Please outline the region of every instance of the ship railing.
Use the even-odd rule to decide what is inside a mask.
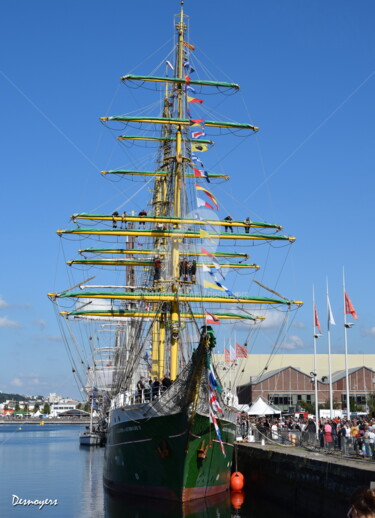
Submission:
[[[154,387],[146,388],[140,390],[136,389],[133,394],[133,399],[134,403],[144,403],[156,400],[159,398],[166,389],[165,387],[161,386],[158,387]]]

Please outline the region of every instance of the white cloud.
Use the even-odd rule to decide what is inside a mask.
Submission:
[[[9,383],[13,386],[19,387],[23,386],[23,383],[21,379],[19,378],[15,378]]]
[[[7,316],[3,316],[5,317],[0,317],[0,327],[13,327],[11,328],[21,327],[21,324],[18,322],[10,320]]]
[[[40,334],[35,335],[35,339],[39,340],[37,341],[61,342],[63,341],[62,336],[58,334],[51,334],[49,335],[40,333]]]
[[[43,329],[44,328],[47,326],[46,322],[42,319],[38,319],[34,321],[34,323]]]
[[[9,305],[3,298],[1,294],[0,297],[0,309],[4,308],[9,306]]]
[[[293,336],[288,337],[287,341],[285,342],[281,345],[280,349],[287,350],[291,350],[300,349],[304,348],[304,344],[301,338],[298,336],[293,335]]]
[[[366,329],[364,330],[364,334],[366,335],[375,336],[375,327],[370,327],[372,328]]]
[[[307,328],[306,327],[306,325],[302,322],[294,322],[293,325],[294,328],[303,329]]]

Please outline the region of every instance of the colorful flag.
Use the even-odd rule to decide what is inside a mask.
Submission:
[[[206,202],[202,199],[197,197],[197,206],[199,207],[203,207],[208,208],[214,210],[214,207],[212,206],[207,202]]]
[[[191,66],[189,61],[185,61],[183,64],[184,67],[187,72],[187,73],[191,73],[195,72],[195,69]]]
[[[321,327],[320,322],[319,320],[317,310],[315,305],[314,308],[314,324],[317,329],[318,327],[318,329],[321,334]]]
[[[174,68],[171,62],[167,60],[166,63],[170,68],[173,72],[174,70]]]
[[[201,191],[203,191],[211,200],[215,205],[217,210],[219,210],[219,207],[215,197],[214,196],[211,192],[199,185],[196,185],[196,190]]]
[[[248,351],[242,346],[237,343],[236,344],[236,357],[239,358],[247,358],[248,356]]]
[[[195,50],[195,46],[185,41],[183,41],[183,45],[190,50]]]
[[[214,315],[206,311],[206,325],[210,325],[208,324],[215,325],[220,325],[220,319]]]
[[[221,408],[215,393],[211,390],[210,393],[210,399],[209,401],[210,405],[214,411],[221,413],[223,412]]]
[[[219,286],[216,284],[210,282],[206,280],[204,280],[204,288],[208,288],[224,291],[226,290],[223,287]]]
[[[328,319],[328,329],[331,323],[331,325],[336,325],[335,322],[331,309],[330,301],[328,295],[327,297],[327,301]]]
[[[198,177],[202,178],[205,178],[205,173],[204,171],[197,168],[193,168],[194,176],[200,178]]]
[[[221,449],[224,456],[226,459],[226,456],[225,449],[223,444],[219,427],[217,423],[217,420],[215,416],[212,411],[213,410],[210,410],[209,415],[210,420],[214,425],[217,436],[220,443]]]
[[[188,90],[194,93],[196,93],[195,87],[194,89],[187,81],[186,91],[187,90]]]
[[[204,131],[196,131],[191,133],[192,138],[197,139],[198,139],[206,135]]]
[[[192,161],[200,163],[200,164],[203,168],[204,166],[203,162],[195,155],[193,153],[191,157]]]
[[[186,74],[184,74],[185,80],[188,86],[190,84],[191,78]]]
[[[201,249],[201,253],[208,256],[208,257],[213,258],[214,258],[214,255],[202,247]]]
[[[200,238],[203,239],[208,238],[206,239],[211,239],[210,234],[205,230],[201,228],[200,228],[199,232],[200,234]]]
[[[210,180],[209,180],[207,171],[198,169],[199,168],[193,168],[195,178],[196,177],[201,178],[205,178],[208,183],[210,183]]]
[[[197,103],[202,104],[204,101],[193,97],[187,96],[187,99],[188,103]]]
[[[350,299],[346,291],[345,292],[345,313],[347,314],[351,314],[354,319],[358,320],[358,317]]]
[[[199,126],[201,127],[205,124],[201,124],[205,122],[205,119],[190,119],[190,125],[193,126]]]
[[[207,144],[199,144],[193,143],[191,147],[191,150],[195,152],[205,152],[209,149]]]
[[[213,390],[217,389],[219,393],[222,393],[222,388],[218,382],[211,366],[210,364],[208,367],[208,372],[209,376],[208,376],[211,389],[212,390]]]

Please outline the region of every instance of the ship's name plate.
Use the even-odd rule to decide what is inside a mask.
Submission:
[[[137,425],[133,425],[135,426],[123,427],[121,428],[121,432],[126,432],[137,431],[141,430],[141,426]]]

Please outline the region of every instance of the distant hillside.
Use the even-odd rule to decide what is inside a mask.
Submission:
[[[7,400],[22,401],[29,400],[30,398],[24,395],[9,393],[0,393],[0,403],[3,403]],[[37,399],[43,399],[43,396],[37,396]]]

